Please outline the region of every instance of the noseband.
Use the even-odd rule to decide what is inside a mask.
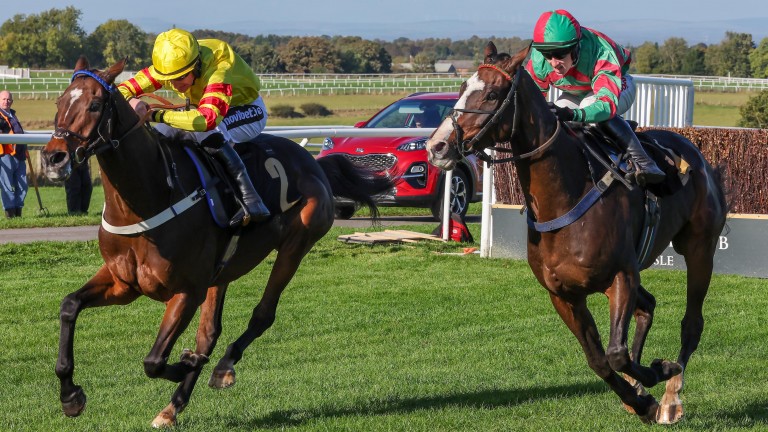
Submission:
[[[143,125],[141,119],[130,129],[118,139],[112,139],[115,104],[114,98],[117,91],[115,86],[108,83],[96,73],[86,70],[79,70],[74,72],[72,78],[72,82],[79,76],[86,76],[96,80],[107,93],[107,97],[102,109],[98,125],[91,132],[88,136],[84,136],[64,127],[56,127],[52,136],[53,138],[64,139],[71,137],[86,143],[86,147],[77,147],[74,152],[71,158],[74,162],[75,167],[82,164],[91,156],[107,150],[117,148],[122,140],[131,133]]]
[[[511,162],[530,157],[543,151],[553,143],[560,130],[560,122],[558,121],[556,131],[547,142],[530,152],[506,158],[494,159],[483,151],[474,149],[474,145],[481,140],[491,127],[500,121],[501,116],[511,101],[514,107],[512,129],[509,136],[510,142],[516,131],[519,121],[517,106],[517,88],[521,78],[522,68],[518,67],[513,80],[510,74],[493,64],[482,64],[477,69],[491,69],[503,75],[506,80],[511,82],[511,86],[505,98],[499,106],[494,110],[459,109],[454,108],[450,117],[455,131],[457,148],[460,148],[463,155],[473,154],[478,158],[490,165],[498,163]],[[471,113],[484,114],[490,116],[478,133],[471,140],[463,140],[463,131],[457,121],[459,113]],[[488,149],[512,154],[512,149],[492,146]]]

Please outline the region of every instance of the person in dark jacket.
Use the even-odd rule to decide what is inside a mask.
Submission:
[[[26,160],[27,146],[19,144],[0,144],[0,193],[5,216],[9,218],[21,216],[28,188],[26,172]],[[16,115],[15,110],[11,109],[13,97],[9,91],[4,90],[0,92],[0,133],[7,134],[23,134],[24,131]]]

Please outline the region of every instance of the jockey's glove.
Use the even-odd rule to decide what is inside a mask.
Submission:
[[[574,112],[571,108],[563,107],[558,106],[551,102],[548,102],[549,109],[559,120],[564,121],[574,121]]]
[[[152,111],[150,119],[152,122],[159,123],[163,123],[163,117],[165,113],[165,110],[161,109],[156,109]]]

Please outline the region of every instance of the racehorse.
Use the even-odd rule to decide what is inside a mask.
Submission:
[[[590,162],[581,137],[555,118],[540,90],[522,66],[531,48],[522,49],[516,56],[498,52],[492,42],[485,47],[485,63],[462,85],[460,98],[450,116],[445,119],[427,141],[429,162],[443,169],[450,170],[463,155],[492,147],[496,143],[508,143],[520,182],[529,218],[527,249],[528,263],[539,282],[548,292],[555,309],[581,345],[590,368],[611,387],[630,412],[634,411],[644,422],[675,423],[684,415],[679,395],[683,385],[683,371],[699,343],[703,329],[702,307],[710,283],[718,237],[725,224],[727,210],[720,170],[711,167],[692,143],[676,133],[662,130],[651,130],[645,134],[680,155],[690,164],[688,181],[675,192],[659,198],[656,239],[641,259],[636,249],[644,226],[644,191],[637,187],[625,187],[610,181],[594,204],[581,214],[572,212],[591,192],[608,168]],[[681,348],[676,362],[654,360],[649,367],[640,364],[642,350],[653,319],[655,299],[641,284],[639,271],[650,266],[671,241],[676,251],[684,257],[687,268],[687,305],[681,325]],[[605,351],[587,302],[587,296],[594,293],[606,294],[609,305],[610,338]],[[667,380],[665,393],[660,405],[644,389]],[[629,324],[633,314],[637,324],[631,351],[627,347]],[[558,223],[552,229],[546,224],[569,219],[576,223]]]
[[[143,364],[146,374],[152,378],[163,378],[179,384],[168,405],[154,418],[153,427],[172,426],[189,401],[191,392],[219,337],[225,293],[229,284],[250,271],[272,252],[278,252],[262,297],[242,335],[230,345],[214,369],[208,385],[219,389],[235,384],[234,366],[241,358],[245,349],[273,324],[280,295],[313,245],[329,231],[334,221],[334,194],[368,206],[375,217],[379,213],[371,196],[391,188],[392,180],[357,169],[343,157],[315,160],[304,148],[285,138],[261,134],[254,143],[269,147],[269,157],[261,168],[249,165],[250,172],[267,170],[278,182],[282,205],[268,221],[243,227],[239,233],[216,225],[206,206],[184,197],[191,190],[199,190],[200,182],[195,166],[179,144],[162,142],[114,88],[114,79],[123,70],[124,60],[103,71],[91,69],[83,56],[76,65],[72,81],[57,101],[55,132],[41,153],[44,170],[51,180],[65,180],[73,164],[85,163],[90,155],[97,154],[106,202],[98,238],[104,265],[80,289],[66,296],[61,303],[59,352],[55,370],[60,382],[60,399],[66,416],[78,416],[87,405],[84,390],[74,383],[73,339],[77,317],[84,308],[127,304],[143,295],[167,304],[157,337]],[[178,363],[167,362],[175,343],[200,308],[195,350],[184,350]],[[162,215],[169,216],[165,222],[146,230],[140,227]],[[295,189],[299,197],[293,205],[286,205],[285,193]],[[124,233],[117,229],[125,226],[137,228]]]

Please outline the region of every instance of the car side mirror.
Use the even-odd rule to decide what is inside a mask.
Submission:
[[[355,129],[356,128],[361,128],[366,125],[367,122],[365,121],[361,121],[354,124]]]

